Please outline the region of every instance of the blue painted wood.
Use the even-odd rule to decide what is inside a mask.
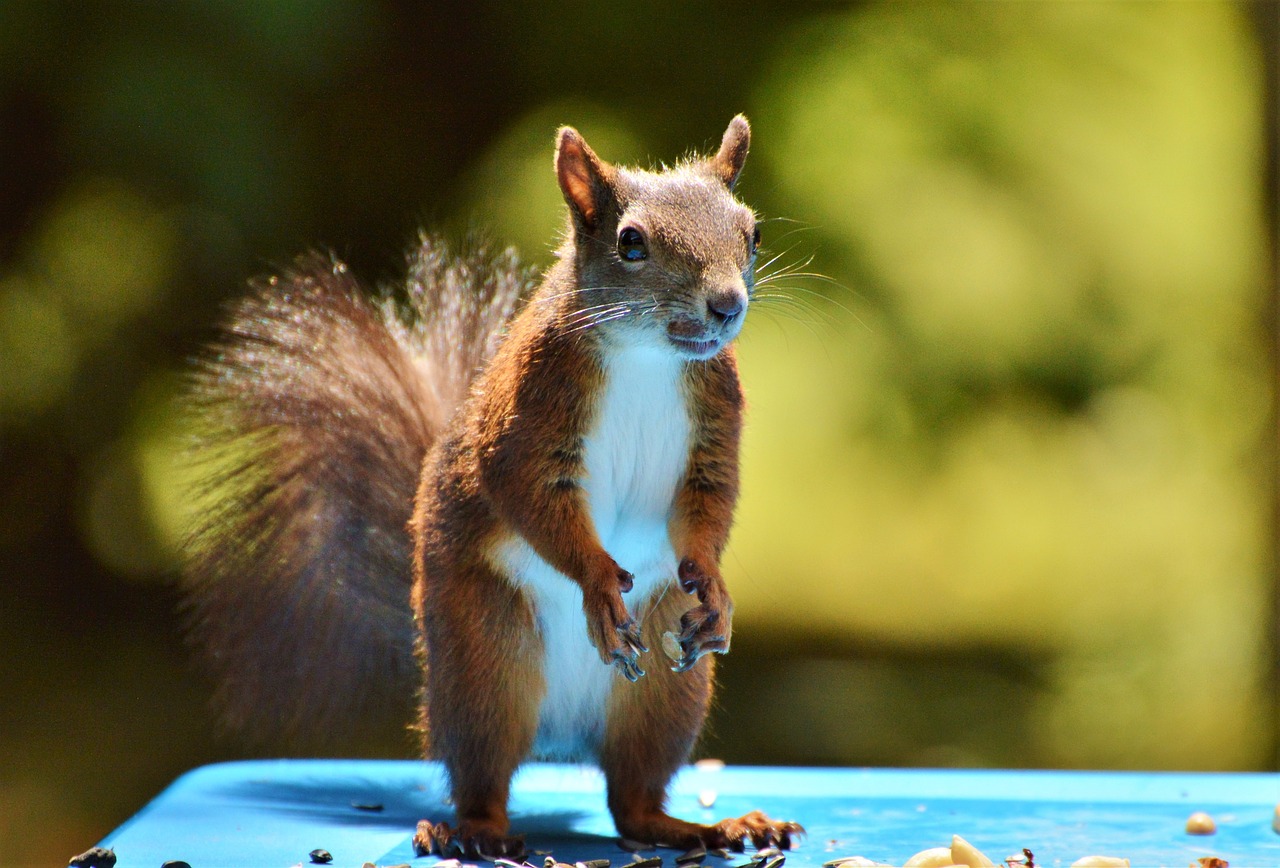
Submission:
[[[672,790],[671,810],[681,817],[708,822],[759,808],[776,817],[800,821],[810,832],[799,848],[787,854],[787,868],[815,868],[835,856],[856,855],[899,865],[918,850],[949,844],[953,833],[963,836],[997,862],[1027,846],[1042,866],[1066,865],[1086,854],[1127,856],[1134,866],[1187,866],[1203,855],[1226,858],[1233,868],[1280,867],[1280,837],[1270,826],[1280,794],[1280,774],[729,768],[717,771],[688,768],[680,774]],[[418,819],[451,820],[441,769],[436,764],[405,761],[333,761],[283,760],[214,764],[187,773],[101,843],[116,850],[119,868],[157,868],[166,860],[183,859],[195,868],[308,865],[308,852],[320,847],[333,853],[335,866],[435,864],[436,857],[415,859],[409,842]],[[634,858],[619,848],[604,804],[603,781],[597,770],[574,766],[530,764],[517,776],[511,805],[514,830],[525,833],[531,849],[552,852],[561,862],[608,857],[619,867]],[[1212,814],[1219,828],[1215,836],[1192,836],[1184,832],[1186,817],[1198,809]],[[716,793],[714,808],[702,809],[697,798],[704,791]],[[354,804],[381,804],[382,811],[361,810]],[[672,851],[658,851],[673,868]],[[744,863],[740,856],[723,865]]]

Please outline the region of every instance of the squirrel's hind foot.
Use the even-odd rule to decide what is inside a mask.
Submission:
[[[437,855],[445,858],[458,857],[488,861],[499,859],[521,862],[527,853],[523,836],[510,836],[503,830],[465,821],[456,830],[445,823],[433,823],[424,819],[419,822],[412,842],[416,856]]]
[[[794,822],[773,820],[758,809],[736,819],[727,819],[707,828],[702,840],[709,849],[721,848],[742,852],[748,840],[757,850],[775,846],[782,850],[791,849],[797,838],[805,833],[803,826]]]
[[[708,850],[723,849],[742,853],[748,844],[759,850],[769,847],[791,849],[797,837],[804,834],[804,828],[797,823],[773,820],[758,810],[738,818],[730,818],[709,826],[687,822],[658,811],[624,820],[615,818],[619,831],[624,839],[654,843],[660,846],[687,849],[703,847]]]

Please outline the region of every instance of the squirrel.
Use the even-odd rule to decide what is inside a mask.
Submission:
[[[310,253],[234,306],[221,336],[196,369],[190,401],[210,465],[204,510],[190,539],[183,578],[193,635],[219,681],[216,697],[232,727],[302,733],[417,683],[423,752],[441,761],[448,775],[457,826],[423,819],[413,840],[419,851],[514,858],[524,854],[523,838],[511,834],[507,813],[510,780],[524,759],[595,760],[605,773],[609,811],[624,839],[679,848],[790,847],[803,828],[756,812],[707,826],[673,818],[665,810],[667,784],[692,752],[712,696],[713,657],[729,651],[733,606],[719,567],[738,493],[738,455],[744,405],[733,348],[752,295],[760,233],[755,214],[733,194],[750,144],[749,122],[739,114],[725,130],[718,152],[654,172],[616,166],[600,159],[572,126],[558,130],[553,168],[569,212],[563,242],[539,282],[510,253],[454,252],[426,235],[411,260],[406,292],[371,301],[340,261]],[[642,661],[651,647],[665,649],[665,663]]]

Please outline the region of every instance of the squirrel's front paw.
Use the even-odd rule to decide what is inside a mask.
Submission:
[[[638,664],[639,655],[648,651],[642,640],[638,625],[628,612],[620,594],[633,586],[633,575],[617,567],[615,578],[598,583],[597,587],[584,589],[584,609],[590,638],[606,663],[616,666],[627,679],[634,682],[645,674]]]
[[[681,588],[691,594],[696,594],[699,604],[682,615],[680,633],[674,637],[680,652],[672,667],[673,671],[682,672],[692,668],[701,657],[708,653],[726,653],[729,649],[733,606],[723,579],[718,572],[707,572],[693,558],[686,558],[680,563],[678,573]]]

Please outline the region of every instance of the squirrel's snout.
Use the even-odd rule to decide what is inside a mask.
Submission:
[[[725,290],[710,294],[707,298],[707,306],[710,319],[714,322],[722,325],[740,315],[746,307],[746,299],[744,295],[734,290]]]
[[[743,322],[748,301],[744,291],[733,288],[706,290],[700,303],[691,299],[692,303],[685,311],[672,316],[666,323],[667,337],[672,343],[691,358],[698,359],[710,358],[737,336]]]

